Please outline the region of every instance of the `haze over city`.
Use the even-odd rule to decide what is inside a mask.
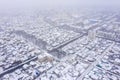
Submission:
[[[0,6],[6,8],[4,7],[8,8],[13,7],[11,8],[16,7],[16,8],[19,7],[23,8],[30,7],[28,8],[36,7],[40,7],[38,8],[42,7],[46,7],[44,8],[51,7],[60,7],[65,6],[63,7],[70,6],[68,7],[78,6],[78,7],[82,6],[86,7],[93,6],[102,6],[100,7],[104,6],[108,6],[111,7],[109,6],[117,7],[115,6],[120,6],[120,1],[118,0],[0,0]]]

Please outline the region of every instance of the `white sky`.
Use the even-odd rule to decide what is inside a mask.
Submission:
[[[44,7],[42,6],[46,7],[50,7],[65,6],[76,6],[74,5],[84,6],[82,5],[87,6],[92,5],[92,6],[96,5],[101,6],[105,5],[106,6],[117,6],[115,5],[119,6],[120,4],[120,0],[0,0],[0,7],[3,8],[1,7],[5,8],[9,7],[7,8],[12,7],[37,7],[35,6],[40,7]]]

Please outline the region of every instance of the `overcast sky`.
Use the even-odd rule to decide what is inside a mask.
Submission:
[[[65,6],[72,6],[72,7],[77,5],[80,6],[97,6],[95,5],[100,6],[104,6],[102,5],[107,6],[117,6],[115,5],[119,6],[120,4],[120,0],[0,0],[0,7],[3,8],[18,7],[50,7]]]

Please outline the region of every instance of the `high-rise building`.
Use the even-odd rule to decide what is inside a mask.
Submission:
[[[92,41],[95,39],[96,35],[96,30],[89,30],[88,33],[88,38],[91,42]]]

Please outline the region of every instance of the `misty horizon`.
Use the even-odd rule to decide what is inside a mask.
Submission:
[[[65,7],[63,8],[67,7],[71,8],[75,7],[79,7],[77,8],[82,7],[109,7],[107,8],[112,7],[120,7],[120,1],[118,0],[110,0],[112,1],[106,0],[11,0],[13,1],[9,0],[0,0],[0,9],[18,9],[16,8],[21,9],[31,8],[30,9],[34,8],[32,9],[37,8],[42,8],[40,9],[45,8],[60,8]]]

